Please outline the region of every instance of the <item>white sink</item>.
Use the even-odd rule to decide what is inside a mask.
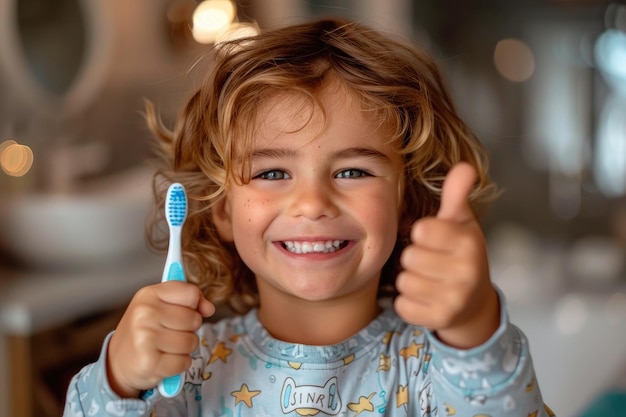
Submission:
[[[67,194],[25,194],[15,196],[0,202],[0,248],[26,266],[38,269],[75,269],[95,266],[126,259],[147,250],[145,239],[145,223],[153,200],[151,188],[152,170],[141,167],[90,182],[74,192]]]

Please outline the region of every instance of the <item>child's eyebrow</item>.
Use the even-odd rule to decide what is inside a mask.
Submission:
[[[365,157],[377,160],[388,163],[391,162],[390,157],[384,153],[375,149],[370,148],[358,147],[352,147],[341,150],[334,155],[337,159],[346,159],[358,157]]]
[[[254,149],[251,155],[252,159],[262,158],[281,159],[286,159],[297,155],[297,151],[292,149],[282,148],[257,148],[259,149]]]
[[[351,148],[342,149],[331,155],[334,159],[346,159],[364,157],[387,163],[391,162],[390,157],[382,152],[375,149],[362,147],[349,147]],[[259,149],[254,149],[251,155],[252,159],[264,158],[277,159],[285,159],[298,156],[298,151],[294,149],[282,148],[257,148]]]

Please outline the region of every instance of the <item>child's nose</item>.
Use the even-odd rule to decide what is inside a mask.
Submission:
[[[294,187],[289,211],[291,215],[297,217],[301,216],[312,220],[316,220],[325,217],[331,218],[339,215],[339,210],[336,204],[333,190],[331,185],[322,180],[312,180],[299,183]]]

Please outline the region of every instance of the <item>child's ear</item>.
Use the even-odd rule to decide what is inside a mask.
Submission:
[[[221,239],[226,242],[233,242],[234,240],[232,228],[231,212],[230,203],[227,197],[224,196],[212,207],[211,212],[212,220]]]

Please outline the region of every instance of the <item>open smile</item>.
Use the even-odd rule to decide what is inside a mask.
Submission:
[[[344,248],[349,242],[345,240],[328,240],[326,241],[285,241],[281,242],[282,247],[291,253],[299,254],[318,253],[331,253]]]

